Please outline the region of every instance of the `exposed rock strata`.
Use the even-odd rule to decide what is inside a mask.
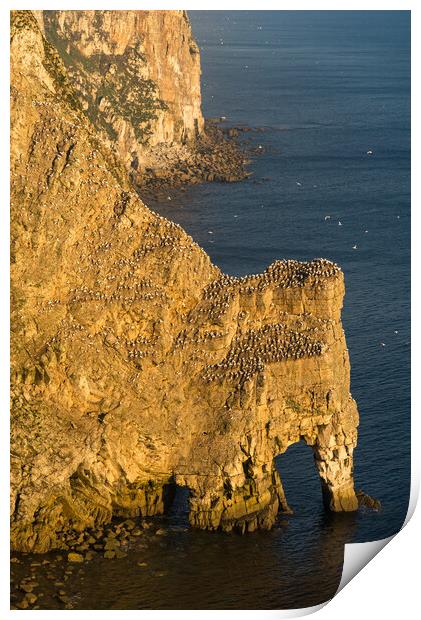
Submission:
[[[243,155],[214,128],[206,130],[201,110],[200,73],[200,55],[185,11],[36,11],[36,17],[47,39],[56,47],[68,71],[69,79],[86,114],[128,169],[134,182],[143,190],[146,185],[151,189],[166,183],[192,182],[216,180],[235,181],[245,177]]]
[[[14,549],[41,551],[62,546],[63,534],[70,529],[81,530],[109,521],[113,515],[151,515],[162,512],[168,484],[186,485],[190,490],[190,523],[201,528],[248,531],[272,526],[279,508],[288,509],[273,458],[301,439],[312,446],[327,507],[335,511],[357,509],[352,472],[359,414],[349,391],[349,361],[340,315],[344,292],[344,277],[338,266],[321,259],[306,263],[277,260],[264,273],[237,279],[222,274],[200,247],[178,226],[147,209],[128,183],[125,171],[85,117],[56,51],[43,37],[31,12],[13,12],[11,38],[12,80],[11,145],[12,333],[11,541]]]

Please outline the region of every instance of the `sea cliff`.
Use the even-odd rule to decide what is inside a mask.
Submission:
[[[100,11],[33,11],[44,35],[60,55],[66,68],[69,81],[85,113],[101,135],[101,139],[111,147],[130,173],[131,179],[141,191],[146,186],[159,186],[164,182],[194,182],[209,180],[235,181],[244,178],[243,154],[216,128],[205,123],[201,110],[200,69],[200,52],[192,35],[190,23],[186,11]]]
[[[327,509],[347,512],[358,508],[353,481],[353,452],[357,439],[358,411],[350,393],[349,358],[340,316],[345,289],[343,273],[337,265],[322,259],[306,262],[277,260],[262,273],[238,279],[224,274],[182,228],[147,209],[130,182],[123,153],[119,157],[118,142],[106,137],[77,91],[57,48],[46,37],[31,11],[12,12],[11,41],[11,270],[12,294],[11,543],[15,550],[44,552],[52,548],[66,548],[66,533],[106,524],[115,516],[155,515],[164,511],[168,490],[177,484],[190,490],[190,523],[198,528],[246,531],[272,527],[279,509],[288,510],[280,476],[275,469],[274,458],[300,439],[312,447]],[[182,11],[171,17],[131,16],[124,37],[116,25],[107,40],[82,41],[84,55],[126,51],[139,24],[178,21],[187,37],[190,31]],[[162,109],[151,125],[153,143],[167,130],[175,139],[184,133],[176,127],[177,105],[170,114]],[[183,124],[185,136],[203,127],[199,108],[192,107]],[[186,68],[194,73],[182,83],[197,83],[199,62],[195,51]],[[66,11],[60,27],[66,30],[86,17]],[[136,149],[143,145],[125,128]],[[143,50],[150,50],[145,24]],[[116,119],[115,128],[129,123]],[[149,69],[151,80],[159,68]]]

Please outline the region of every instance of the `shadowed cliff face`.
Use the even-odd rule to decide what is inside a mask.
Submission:
[[[200,528],[247,531],[271,527],[279,509],[289,509],[273,459],[290,445],[302,439],[312,446],[327,507],[335,511],[357,509],[352,476],[352,456],[357,438],[358,411],[349,391],[349,360],[340,318],[344,289],[343,274],[336,265],[321,259],[308,263],[277,261],[262,274],[241,278],[225,276],[181,228],[147,209],[126,181],[126,171],[100,139],[75,98],[59,55],[42,35],[31,12],[14,12],[12,19],[11,207],[12,267],[12,415],[11,538],[14,549],[42,551],[61,546],[63,533],[69,528],[84,529],[110,520],[113,515],[152,515],[163,511],[166,486],[175,483],[190,488],[190,522]]]
[[[70,80],[89,118],[110,144],[115,146],[119,157],[129,166],[146,165],[151,147],[162,143],[179,145],[194,141],[203,130],[204,121],[201,112],[200,75],[200,59],[199,50],[193,38],[186,11],[35,11],[36,18],[47,39],[55,46],[66,66]]]

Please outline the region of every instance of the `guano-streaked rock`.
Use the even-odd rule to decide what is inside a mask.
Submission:
[[[12,12],[11,43],[12,106],[11,119],[11,239],[12,316],[11,541],[14,549],[41,552],[62,546],[65,532],[99,526],[117,515],[127,517],[163,513],[172,484],[187,486],[190,491],[190,522],[199,528],[246,531],[272,527],[279,509],[289,510],[280,478],[274,467],[274,458],[300,439],[312,446],[327,508],[338,512],[357,509],[353,480],[353,452],[357,439],[358,411],[350,393],[349,359],[340,318],[345,282],[339,267],[321,258],[310,262],[276,261],[262,273],[238,279],[222,274],[200,247],[178,226],[147,209],[127,181],[127,171],[100,137],[80,105],[56,49],[45,40],[31,12]]]

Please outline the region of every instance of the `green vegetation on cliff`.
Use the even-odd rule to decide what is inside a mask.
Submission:
[[[152,132],[151,121],[156,120],[158,112],[167,109],[166,103],[159,98],[157,84],[152,80],[144,77],[147,58],[142,52],[140,43],[127,47],[123,54],[94,54],[89,56],[82,54],[74,44],[60,34],[55,11],[48,11],[44,21],[44,26],[49,39],[57,49],[73,82],[80,85],[79,93],[86,114],[98,129],[104,130],[110,139],[114,141],[118,137],[113,122],[116,116],[128,121],[134,130],[136,138],[140,143],[146,144]],[[97,16],[96,32],[101,32],[102,23],[99,16]]]

